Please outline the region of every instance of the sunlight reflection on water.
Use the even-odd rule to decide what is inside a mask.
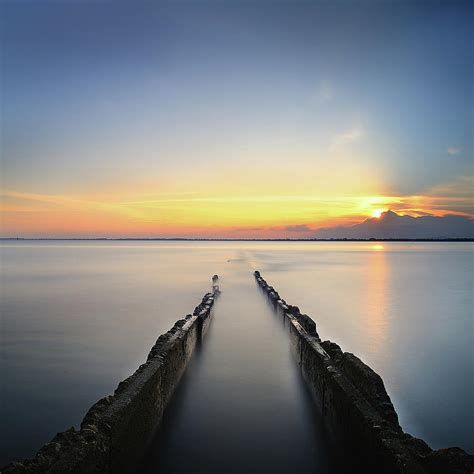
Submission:
[[[0,413],[3,423],[0,463],[31,454],[57,432],[78,424],[88,407],[99,398],[113,391],[118,381],[130,374],[144,359],[153,342],[177,320],[192,310],[210,284],[213,272],[223,276],[229,286],[252,278],[251,272],[257,268],[289,303],[295,304],[316,320],[321,337],[339,343],[343,349],[356,354],[380,373],[395,404],[404,429],[427,440],[434,447],[456,445],[474,451],[471,428],[474,424],[472,349],[472,243],[413,243],[205,242],[25,242],[1,244],[2,384]],[[258,318],[259,314],[243,314],[243,318]]]

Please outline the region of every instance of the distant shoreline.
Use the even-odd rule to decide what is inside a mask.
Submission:
[[[209,242],[240,242],[238,241],[247,242],[474,242],[474,238],[415,238],[411,239],[407,238],[397,238],[383,239],[379,238],[357,239],[347,238],[307,239],[281,238],[270,238],[264,239],[256,238],[252,239],[238,238],[181,238],[177,237],[173,238],[86,238],[46,238],[0,237],[0,241],[178,241]]]

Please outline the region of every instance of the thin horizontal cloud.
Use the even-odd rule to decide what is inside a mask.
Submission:
[[[423,194],[430,196],[437,196],[445,198],[462,199],[468,199],[473,200],[474,176],[470,175],[468,176],[460,176],[451,181],[439,184],[426,190]]]
[[[329,146],[330,151],[335,151],[340,148],[349,144],[359,141],[366,134],[360,126],[356,126],[342,133],[337,133],[332,136],[331,140],[330,147]]]
[[[354,195],[272,194],[228,195],[217,193],[169,193],[129,194],[125,200],[121,193],[81,195],[62,195],[31,193],[13,190],[0,190],[0,216],[2,220],[2,235],[86,235],[136,235],[185,235],[191,237],[199,235],[210,235],[276,237],[306,237],[319,228],[352,224],[362,221],[377,210],[391,209],[403,215],[419,216],[431,214],[438,216],[453,214],[469,216],[474,214],[472,192],[473,178],[466,176],[424,191],[418,195]]]
[[[241,233],[242,232],[258,232],[267,230],[267,228],[263,227],[244,227],[240,228],[236,228],[232,229],[233,231]]]
[[[308,225],[304,224],[299,224],[301,225],[291,225],[284,227],[283,231],[284,230],[290,232],[304,233],[305,232],[311,232],[312,230]]]

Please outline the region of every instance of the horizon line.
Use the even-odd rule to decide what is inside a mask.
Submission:
[[[269,241],[312,242],[317,241],[324,242],[341,241],[364,242],[371,242],[375,241],[386,242],[445,242],[474,242],[474,237],[445,238],[441,237],[435,238],[365,238],[210,238],[176,237],[154,237],[150,238],[144,237],[55,237],[0,237],[0,241],[16,241],[20,240],[25,241],[245,241]]]

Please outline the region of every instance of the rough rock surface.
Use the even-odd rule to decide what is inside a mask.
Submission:
[[[192,314],[180,320],[166,333],[160,336],[148,354],[147,361],[138,368],[131,376],[119,383],[113,394],[100,400],[89,409],[82,422],[79,431],[73,428],[58,434],[38,451],[35,457],[11,463],[1,470],[2,474],[39,473],[52,473],[56,474],[120,473],[133,472],[149,441],[160,422],[164,411],[179,381],[194,350],[208,327],[214,303],[214,295],[207,292]]]
[[[355,460],[354,472],[371,472],[397,474],[472,474],[474,470],[474,457],[459,448],[451,448],[434,451],[423,440],[415,438],[403,431],[398,422],[398,417],[380,376],[353,354],[344,352],[338,345],[330,341],[321,342],[314,321],[308,316],[301,313],[298,307],[287,304],[278,294],[262,277],[257,270],[254,274],[258,284],[275,308],[286,319],[293,348],[301,367],[302,374],[315,401],[321,411],[327,427],[334,438]]]

